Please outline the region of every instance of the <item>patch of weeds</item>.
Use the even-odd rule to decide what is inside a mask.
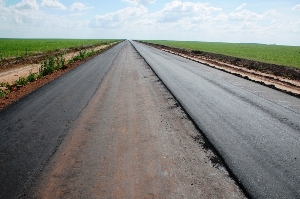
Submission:
[[[280,74],[285,78],[290,79],[294,79],[294,77],[288,74],[284,73]]]
[[[86,50],[81,50],[78,55],[74,56],[73,57],[73,58],[68,61],[68,64],[70,64],[77,61],[80,61],[86,58],[94,55],[100,51],[95,51],[93,50],[89,52],[84,51]]]
[[[256,67],[255,68],[255,63],[253,62],[251,62],[249,67],[247,68],[251,69],[255,69]]]
[[[55,61],[53,56],[50,56],[48,60],[43,61],[41,64],[41,66],[39,70],[39,77],[45,76],[54,72],[55,70]]]
[[[264,69],[262,65],[261,65],[256,69],[259,71],[263,71]]]
[[[34,73],[30,72],[31,73],[27,76],[26,80],[27,78],[27,82],[32,82],[36,80],[37,80],[38,76]]]
[[[86,56],[86,51],[85,50],[81,50],[79,53],[79,55],[80,59],[84,59]]]
[[[65,61],[66,63],[64,56],[63,58],[63,54],[61,54],[61,55],[56,57],[55,65],[55,69],[59,69],[64,67],[65,65]]]
[[[4,97],[5,96],[10,93],[10,90],[1,90],[0,88],[0,98]]]
[[[275,71],[272,73],[276,76],[281,76],[282,75],[281,72]]]
[[[27,78],[23,77],[19,77],[19,79],[15,81],[14,85],[19,85],[23,86],[27,84],[28,83]]]
[[[10,86],[11,85],[7,82],[0,82],[0,87],[4,87],[9,88]]]

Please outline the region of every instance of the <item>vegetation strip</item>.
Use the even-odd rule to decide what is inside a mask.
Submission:
[[[66,39],[8,39],[0,39],[0,71],[4,71],[8,69],[15,68],[19,66],[23,66],[26,64],[38,64],[42,61],[47,59],[51,56],[58,56],[64,53],[72,53],[77,52],[81,50],[85,50],[100,46],[108,45],[112,43],[122,41],[120,40],[104,40],[96,39],[98,40],[88,39],[78,39],[76,40]],[[51,48],[45,46],[49,45],[49,41],[53,45]],[[17,52],[15,57],[11,55],[16,50]],[[31,45],[34,46],[30,49],[26,47]],[[11,56],[5,56],[6,53]]]
[[[233,65],[239,67],[245,68],[267,74],[271,74],[275,76],[279,76],[287,79],[296,80],[300,81],[300,68],[296,68],[278,65],[261,62],[250,60],[219,54],[194,50],[190,50],[173,47],[168,46],[149,42],[139,41],[140,42],[153,46],[160,49],[163,49],[179,53],[180,54],[184,54],[187,56],[192,57],[196,57],[205,60],[214,60],[217,62]]]
[[[144,42],[163,45],[167,46],[172,47],[194,51],[198,51],[207,52],[225,55],[240,58],[261,62],[292,67],[300,68],[300,46],[289,46],[271,45],[257,44],[235,43],[206,42],[186,41],[177,41],[155,40],[141,40]]]
[[[120,40],[104,39],[10,39],[0,38],[0,59],[7,59],[11,57],[22,57],[34,55],[38,55],[49,52],[54,52],[69,49],[76,49],[84,47],[98,46],[103,45],[107,45],[111,43],[119,41]]]
[[[190,50],[176,48],[162,45],[138,41],[145,44],[173,54],[181,56],[186,58],[203,64],[229,73],[255,82],[272,88],[286,93],[293,96],[300,98],[300,70],[295,68],[280,66],[247,60],[217,54],[194,51],[188,51]],[[236,59],[241,61],[246,65],[241,65],[241,62],[237,67]],[[262,70],[257,69],[257,65],[258,66],[264,69]],[[289,76],[283,75],[279,77],[282,74],[289,74]]]
[[[30,93],[42,86],[58,77],[72,69],[91,58],[105,51],[118,44],[120,42],[116,42],[104,49],[88,52],[84,51],[80,51],[79,54],[75,56],[70,60],[69,60],[67,64],[61,56],[57,57],[51,56],[46,60],[42,61],[41,67],[38,73],[31,73],[26,77],[20,77],[15,83],[11,85],[6,82],[0,82],[0,110]]]

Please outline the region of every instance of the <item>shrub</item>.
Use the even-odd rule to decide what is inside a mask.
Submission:
[[[15,84],[13,85],[19,85],[23,86],[27,84],[28,83],[27,78],[23,77],[19,77],[19,79],[15,81]]]
[[[31,73],[30,71],[30,73],[27,77],[27,82],[32,82],[36,80],[37,79],[37,75],[35,73]]]
[[[55,70],[55,62],[53,56],[52,56],[47,60],[43,61],[41,64],[41,66],[39,70],[39,77],[45,76],[54,72]]]
[[[8,90],[1,90],[0,88],[0,98],[1,98],[7,95],[10,91]]]

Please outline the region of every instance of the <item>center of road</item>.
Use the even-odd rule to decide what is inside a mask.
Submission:
[[[109,71],[86,107],[72,125],[63,141],[42,172],[27,191],[24,197],[45,198],[241,198],[245,197],[233,180],[229,176],[225,168],[220,165],[214,166],[209,157],[214,156],[210,150],[205,150],[191,138],[200,134],[169,92],[129,42],[126,42],[114,61]]]

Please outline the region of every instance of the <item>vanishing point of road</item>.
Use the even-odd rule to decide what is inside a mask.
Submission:
[[[125,41],[50,83],[0,112],[0,198],[15,198],[19,196],[26,198],[245,198],[243,194],[222,165],[216,165],[212,163],[213,152],[197,143],[204,143],[207,138],[224,161],[230,172],[251,198],[300,198],[300,100],[294,97],[192,61],[134,42]]]

